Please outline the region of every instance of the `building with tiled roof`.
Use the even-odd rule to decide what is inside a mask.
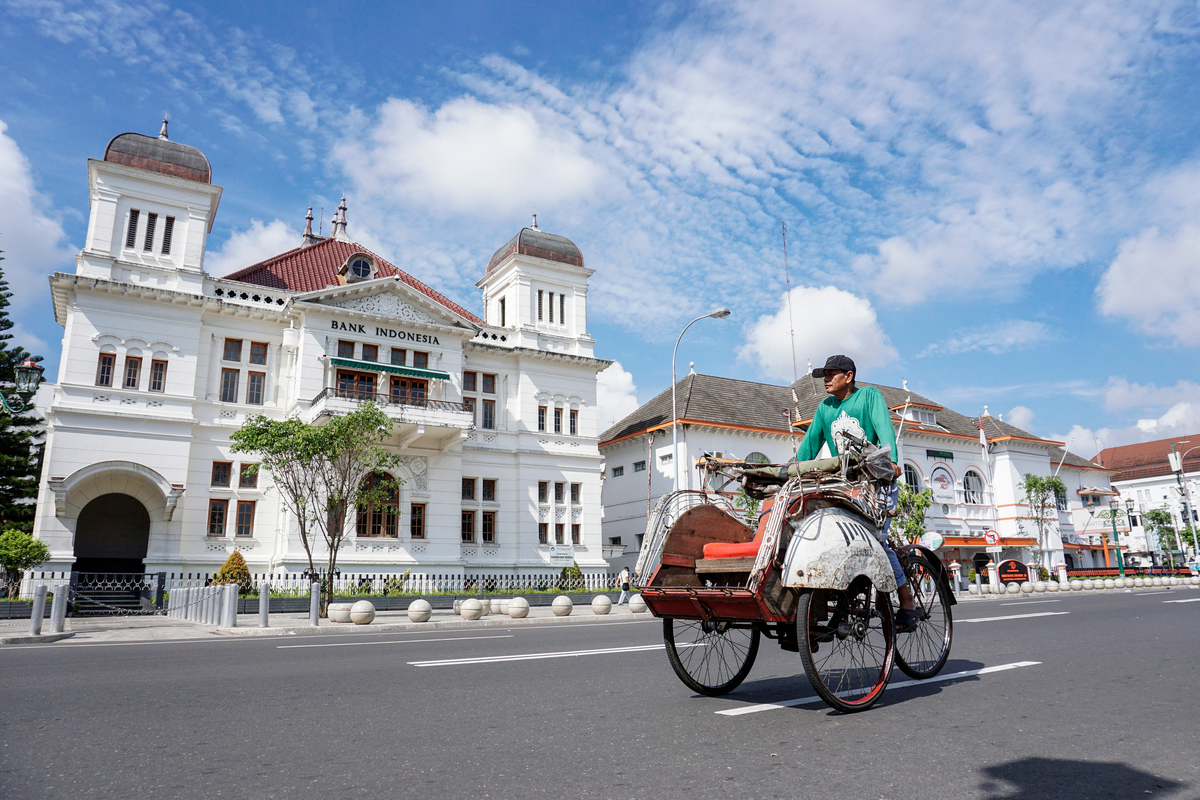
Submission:
[[[1145,514],[1154,508],[1169,511],[1175,530],[1184,531],[1185,553],[1195,558],[1197,542],[1186,530],[1189,518],[1193,529],[1200,527],[1200,515],[1195,504],[1200,501],[1200,433],[1180,436],[1102,449],[1094,459],[1112,471],[1112,486],[1119,492],[1121,505],[1126,509],[1132,523],[1134,535],[1142,539],[1144,548],[1160,558],[1164,549],[1163,544],[1145,524]]]
[[[983,533],[994,529],[1001,537],[1004,558],[1025,557],[1040,544],[1020,487],[1024,474],[1058,475],[1068,487],[1046,541],[1041,542],[1043,564],[1052,568],[1061,562],[1072,568],[1105,566],[1104,542],[1095,508],[1097,500],[1111,496],[1105,467],[1062,449],[1062,443],[1044,439],[988,414],[968,417],[908,389],[856,381],[858,386],[878,389],[890,409],[898,432],[899,458],[906,482],[920,489],[931,489],[935,501],[926,516],[927,527],[945,541],[941,552],[947,560],[983,566],[994,555],[987,552]],[[635,561],[648,508],[674,486],[674,458],[680,459],[683,488],[698,488],[699,474],[691,467],[702,453],[718,453],[733,459],[781,463],[791,459],[819,404],[827,397],[820,380],[808,374],[788,387],[692,373],[675,384],[679,446],[673,446],[672,391],[668,388],[600,434],[600,450],[605,459],[604,537],[612,545],[626,547],[621,561]],[[981,427],[988,449],[986,461],[980,441]]]
[[[337,563],[342,576],[554,575],[574,563],[591,576],[606,572],[611,549],[601,541],[596,375],[611,363],[596,357],[587,325],[588,270],[575,243],[532,226],[522,230],[481,269],[479,308],[473,312],[350,238],[344,197],[328,237],[313,235],[311,208],[303,235],[293,248],[219,278],[203,271],[206,243],[221,192],[201,151],[168,140],[165,125],[158,138],[126,133],[111,140],[102,160],[89,160],[91,219],[75,272],[50,276],[55,315],[64,330],[60,372],[47,409],[47,443],[34,533],[52,549],[47,569],[79,572],[165,572],[169,581],[208,576],[237,549],[255,574],[302,573],[310,565],[296,520],[267,473],[255,474],[253,456],[231,450],[230,434],[255,415],[322,425],[371,401],[392,419],[392,434],[382,443],[397,459],[390,476],[400,483],[392,503],[347,512]]]

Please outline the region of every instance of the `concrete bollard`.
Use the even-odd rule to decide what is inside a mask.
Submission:
[[[63,584],[56,587],[54,594],[51,615],[51,633],[60,633],[64,632],[65,618],[69,593],[69,585]]]
[[[975,579],[976,595],[982,597],[983,594],[981,578],[980,572],[977,570],[975,574]]]
[[[228,610],[226,627],[237,627],[237,610],[239,587],[237,584],[230,584],[226,586],[228,595],[227,602]]]
[[[202,589],[198,587],[192,587],[187,590],[187,598],[188,606],[186,610],[186,617],[189,621],[196,622],[200,622]]]
[[[309,623],[311,627],[319,627],[320,584],[313,581],[310,585],[310,608]]]
[[[29,630],[31,636],[36,636],[41,635],[46,596],[48,592],[48,587],[44,584],[40,584],[35,589],[32,605]]]
[[[263,628],[269,627],[269,614],[270,584],[266,581],[260,582],[259,595],[259,626]]]
[[[199,604],[201,617],[200,622],[206,625],[211,624],[211,587],[206,586],[202,588],[201,599]]]

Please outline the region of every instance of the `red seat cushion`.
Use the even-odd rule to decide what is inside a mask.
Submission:
[[[736,543],[713,542],[703,545],[703,555],[705,559],[716,558],[733,558],[756,557],[761,543],[758,539],[750,542]]]

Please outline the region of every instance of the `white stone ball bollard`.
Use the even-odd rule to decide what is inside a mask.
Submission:
[[[1200,585],[1200,577],[1195,576],[1191,576],[1190,581],[1191,585]]]
[[[461,608],[463,600],[459,599],[455,599],[453,603],[453,613],[456,615],[461,615]]]
[[[1083,590],[1092,590],[1095,588],[1093,580],[1089,579],[1085,579],[1082,583],[1083,583]]]
[[[480,598],[479,600],[481,607],[481,616],[487,616],[492,612],[491,605],[491,600],[484,598]]]
[[[460,611],[460,615],[466,620],[472,621],[480,619],[482,615],[482,606],[479,600],[475,598],[469,598],[461,602]]]
[[[628,603],[629,610],[634,614],[645,613],[648,609],[646,602],[640,593],[631,596]]]
[[[511,601],[507,599],[502,600],[492,600],[491,603],[492,608],[491,609],[492,613],[503,615],[508,615],[508,606]]]
[[[1060,584],[1056,581],[1046,581],[1045,584],[1047,592],[1056,592],[1060,590]]]
[[[1082,582],[1078,580],[1068,580],[1068,588],[1072,591],[1077,591],[1082,590]]]
[[[1020,585],[1015,582],[1010,582],[1007,586],[1007,593],[1011,595],[1015,595],[1020,593],[1021,589]]]
[[[1048,587],[1046,582],[1039,580],[1033,584],[1033,591],[1037,593],[1044,593],[1048,591]]]
[[[351,623],[350,611],[353,604],[350,603],[331,603],[327,608],[328,619],[332,622],[337,623]]]
[[[1171,585],[1176,586],[1180,585],[1181,579],[1177,576],[1171,576]]]
[[[1105,579],[1103,583],[1103,589],[1112,589],[1116,588],[1116,584],[1115,580],[1110,578],[1111,579]]]
[[[560,595],[554,599],[551,605],[551,609],[555,616],[567,616],[571,614],[573,608],[573,604],[570,598],[565,595]]]
[[[519,619],[527,617],[530,611],[530,607],[528,601],[522,597],[515,597],[508,601],[507,606],[507,612],[510,617],[514,619]]]
[[[612,608],[612,601],[607,595],[597,595],[591,603],[592,612],[596,615],[605,615],[609,614]]]
[[[417,599],[410,604],[407,610],[407,615],[412,622],[421,623],[426,622],[432,617],[432,609],[430,604],[424,599]]]
[[[1151,582],[1153,587],[1159,587],[1163,586],[1163,581],[1161,577],[1155,576]]]
[[[1133,588],[1140,588],[1144,587],[1145,583],[1144,579],[1140,577],[1133,578]]]
[[[365,625],[371,623],[375,617],[376,613],[374,606],[370,601],[365,600],[361,600],[354,603],[350,610],[350,617],[352,622],[357,625]]]
[[[973,582],[968,585],[968,590],[969,594],[975,595],[979,593],[978,587]]]
[[[1020,584],[1020,592],[1027,594],[1033,593],[1034,589],[1033,583],[1029,581],[1025,581]]]

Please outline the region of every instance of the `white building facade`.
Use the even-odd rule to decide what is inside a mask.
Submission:
[[[89,160],[90,222],[75,273],[50,276],[56,319],[65,328],[59,371],[46,414],[47,440],[34,534],[52,548],[47,570],[208,573],[237,549],[257,573],[300,572],[308,565],[297,531],[266,471],[256,477],[245,469],[253,460],[230,451],[230,435],[251,416],[295,417],[314,425],[373,400],[394,420],[393,436],[383,444],[399,457],[399,493],[393,505],[349,512],[338,565],[344,572],[533,575],[574,562],[587,574],[607,571],[600,531],[600,457],[597,446],[596,374],[611,362],[595,358],[586,324],[588,270],[576,245],[561,237],[526,227],[493,256],[481,281],[482,317],[463,308],[348,238],[344,200],[328,238],[311,235],[311,224],[298,248],[220,279],[203,272],[205,245],[221,195],[201,152],[165,138],[124,134],[111,141],[102,160]]]
[[[1170,515],[1172,528],[1182,533],[1182,556],[1193,559],[1197,558],[1196,540],[1186,527],[1190,524],[1193,530],[1200,527],[1200,514],[1195,505],[1200,497],[1200,433],[1104,449],[1095,458],[1113,470],[1112,486],[1119,492],[1119,508],[1127,514],[1131,530],[1131,543],[1136,561],[1159,565],[1168,561],[1163,545],[1146,524],[1145,513],[1152,510],[1164,510]],[[1172,462],[1172,444],[1179,459],[1177,470]]]

